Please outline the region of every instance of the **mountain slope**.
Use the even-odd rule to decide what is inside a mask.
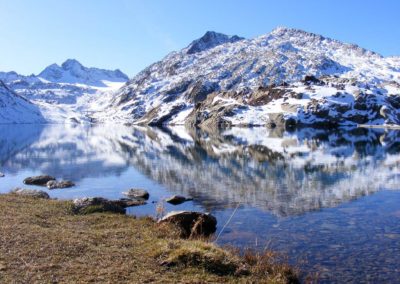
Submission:
[[[0,80],[0,124],[13,123],[44,123],[45,121],[38,107],[33,104],[27,100],[15,93],[11,90]]]
[[[399,123],[400,61],[395,57],[385,58],[378,54],[351,44],[347,44],[318,35],[295,29],[277,28],[270,33],[253,39],[243,39],[236,36],[230,37],[215,33],[208,33],[179,52],[174,52],[144,70],[127,83],[96,117],[100,122],[109,120],[142,124],[159,125],[164,124],[185,124],[208,127],[227,125],[355,125],[361,123],[378,124]]]

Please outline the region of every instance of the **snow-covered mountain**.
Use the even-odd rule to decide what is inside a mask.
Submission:
[[[169,54],[162,60],[151,65],[137,75],[118,91],[100,112],[93,114],[98,121],[113,121],[155,125],[168,124],[184,124],[192,126],[211,127],[226,125],[265,125],[269,126],[282,125],[319,125],[400,124],[400,61],[398,57],[385,57],[352,44],[348,44],[296,29],[278,28],[269,33],[253,39],[243,39],[237,36],[227,36],[213,32],[209,32],[180,51]]]
[[[44,69],[38,76],[38,77],[53,83],[59,83],[82,84],[93,86],[106,87],[106,82],[120,82],[124,83],[129,80],[128,76],[123,73],[118,69],[113,71],[95,68],[89,68],[85,67],[75,59],[68,59],[60,66],[57,64],[53,64]]]
[[[4,82],[0,80],[0,121],[4,123],[44,123],[45,121],[38,107],[31,103],[29,101],[10,90]]]
[[[14,72],[0,72],[0,78],[7,86],[7,87],[20,96],[31,102],[42,115],[42,122],[58,123],[90,121],[90,112],[96,108],[101,98],[109,96],[127,81],[128,77],[118,69],[113,71],[95,68],[88,68],[84,66],[76,60],[69,59],[61,65],[53,64],[44,69],[39,75],[24,76]],[[7,112],[5,107],[0,114],[0,123],[18,123],[22,121],[14,120]],[[21,112],[27,111],[22,109]]]

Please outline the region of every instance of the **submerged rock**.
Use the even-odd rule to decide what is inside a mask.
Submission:
[[[215,217],[210,214],[206,213],[189,211],[173,211],[168,214],[159,221],[159,223],[165,223],[165,222],[174,224],[181,229],[181,237],[185,238],[203,236],[207,237],[214,233],[216,230],[217,221]]]
[[[174,196],[167,198],[165,201],[171,204],[176,205],[184,203],[184,202],[194,200],[191,198],[187,198],[183,196],[178,195],[174,195]]]
[[[51,180],[46,183],[47,188],[52,189],[63,188],[67,188],[75,186],[75,184],[71,181],[61,181]]]
[[[11,193],[14,194],[25,196],[33,197],[34,198],[48,199],[51,197],[44,191],[40,190],[26,189],[20,188],[16,188],[12,190]]]
[[[25,178],[23,182],[26,184],[31,185],[33,185],[46,186],[46,185],[49,181],[56,180],[54,177],[47,175],[39,175],[41,176],[37,176]]]
[[[123,194],[131,198],[138,199],[142,199],[147,200],[149,198],[149,194],[146,190],[140,189],[130,189],[126,192],[123,192]]]

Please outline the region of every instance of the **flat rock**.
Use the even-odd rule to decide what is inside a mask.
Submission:
[[[26,189],[20,188],[16,188],[12,190],[11,193],[14,194],[25,196],[33,197],[34,198],[49,199],[50,197],[48,193],[44,191],[40,190]]]
[[[110,200],[100,197],[84,197],[86,198],[81,198],[73,200],[74,207],[73,211],[77,214],[88,214],[102,212],[111,212],[116,213],[125,214],[126,210],[125,208],[133,205],[128,204],[128,202],[124,200]]]
[[[122,193],[125,195],[129,197],[129,198],[138,199],[142,199],[147,200],[149,198],[149,194],[146,190],[140,189],[130,189],[127,191]]]
[[[183,203],[187,201],[190,201],[194,199],[190,198],[187,198],[183,196],[177,195],[173,195],[175,196],[170,197],[164,200],[167,202],[171,204],[176,205]]]
[[[46,187],[50,189],[67,188],[75,186],[75,184],[71,181],[61,181],[51,180],[46,183]]]
[[[39,175],[41,176],[37,176],[29,177],[25,178],[23,182],[26,184],[31,185],[33,185],[46,186],[47,182],[54,180],[55,180],[55,178],[51,176],[47,175]]]
[[[126,198],[122,198],[118,200],[113,200],[109,202],[113,202],[124,208],[129,207],[138,206],[147,204],[147,202],[142,199],[134,199]]]
[[[163,223],[165,222],[174,224],[181,229],[181,237],[185,238],[194,237],[204,236],[206,237],[216,232],[217,221],[215,217],[208,213],[197,212],[191,211],[174,211],[169,213],[160,220],[159,223]]]

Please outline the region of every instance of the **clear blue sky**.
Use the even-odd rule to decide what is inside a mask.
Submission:
[[[0,0],[0,71],[16,71],[23,74],[38,73],[50,63],[61,63],[68,58],[75,58],[85,65],[112,69],[119,68],[131,77],[148,65],[160,59],[171,51],[180,49],[209,30],[238,35],[250,38],[270,32],[275,26],[284,26],[303,29],[347,42],[354,43],[385,55],[400,55],[400,1],[394,0],[337,0],[333,1],[323,0],[270,0],[203,0],[199,1],[179,0]]]

